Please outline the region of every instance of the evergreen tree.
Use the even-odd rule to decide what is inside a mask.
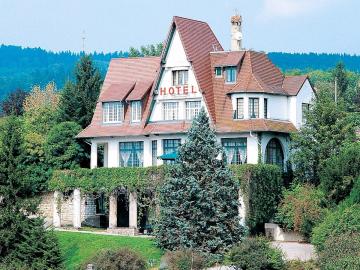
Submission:
[[[317,97],[314,104],[306,118],[306,124],[301,128],[299,132],[292,135],[292,146],[293,150],[292,161],[295,166],[295,176],[298,181],[310,183],[316,185],[320,184],[319,172],[325,160],[339,153],[341,147],[354,139],[354,123],[349,120],[344,104],[343,100],[340,98],[336,104],[334,100],[334,89],[325,87],[317,92]]]
[[[186,143],[180,147],[178,162],[171,167],[169,177],[160,192],[160,215],[155,231],[158,243],[163,248],[173,250],[183,248],[191,248],[202,252],[215,254],[219,255],[235,243],[241,240],[243,233],[238,214],[238,195],[239,185],[232,179],[232,175],[226,165],[225,159],[220,160],[216,158],[222,153],[222,148],[218,143],[214,132],[210,127],[209,120],[203,108],[198,116],[194,120],[188,133]]]
[[[28,94],[28,93],[21,89],[18,89],[14,91],[8,94],[8,95],[1,105],[3,113],[8,116],[13,114],[18,116],[23,114],[23,104],[25,99]]]
[[[62,262],[58,245],[56,240],[52,232],[46,230],[42,219],[35,217],[38,201],[34,196],[31,179],[27,177],[24,169],[23,160],[23,156],[21,126],[19,120],[12,116],[7,119],[2,129],[0,141],[0,248],[0,265],[1,269],[18,269],[18,265],[26,265],[28,269],[60,269]]]
[[[90,124],[96,105],[102,83],[102,79],[100,73],[94,66],[91,57],[88,55],[83,55],[77,65],[75,71],[75,85],[69,82],[66,84],[61,97],[60,108],[60,117],[62,121],[70,121],[77,122],[83,129]]]
[[[336,82],[337,86],[337,95],[338,97],[341,96],[343,97],[346,93],[348,86],[349,82],[348,77],[346,72],[344,63],[342,62],[338,62],[333,72],[333,80]]]

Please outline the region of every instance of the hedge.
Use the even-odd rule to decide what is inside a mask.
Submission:
[[[165,166],[158,166],[156,167],[132,168],[128,167],[112,168],[106,168],[84,169],[84,168],[72,170],[54,171],[51,179],[49,182],[49,190],[67,192],[79,187],[84,193],[95,193],[100,192],[105,194],[109,194],[120,187],[121,188],[126,188],[130,190],[143,190],[147,189],[154,190],[158,187],[165,177],[167,170]]]
[[[252,164],[247,164],[243,165],[233,165],[231,168],[236,178],[240,183],[240,188],[243,195],[246,211],[246,224],[249,228],[250,232],[254,234],[264,231],[264,223],[271,221],[274,217],[276,213],[278,205],[281,199],[282,193],[283,183],[281,170],[277,165],[261,164],[254,165]]]

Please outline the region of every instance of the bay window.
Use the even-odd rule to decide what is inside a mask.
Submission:
[[[178,102],[164,102],[163,105],[163,116],[164,120],[178,120],[178,113],[179,115],[178,108]]]
[[[123,121],[124,119],[124,107],[122,102],[104,102],[103,105],[103,123],[119,123]]]
[[[268,117],[268,99],[266,98],[264,98],[264,118],[267,119]]]
[[[163,156],[169,154],[174,154],[174,156],[177,155],[178,149],[181,144],[181,139],[164,139],[163,142]],[[175,159],[166,159],[165,161],[164,159],[164,164],[173,164],[175,161]]]
[[[234,116],[234,119],[243,119],[244,117],[244,98],[237,98],[236,101],[236,108]]]
[[[201,107],[201,101],[187,101],[186,104],[186,118],[187,120],[191,120],[196,117],[197,117],[200,111]]]
[[[249,118],[259,118],[259,98],[249,98]]]

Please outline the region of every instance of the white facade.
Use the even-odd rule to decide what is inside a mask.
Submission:
[[[208,112],[206,105],[194,73],[192,65],[188,60],[178,31],[175,30],[169,45],[167,54],[162,65],[163,71],[155,90],[154,103],[148,122],[168,122],[191,121],[186,116],[186,103],[190,101],[199,101],[202,107]],[[259,114],[258,118],[263,119],[286,121],[293,123],[295,127],[300,128],[303,122],[302,115],[302,103],[311,103],[313,96],[313,91],[307,79],[298,94],[294,96],[275,94],[249,92],[243,93],[235,93],[231,95],[233,111],[237,110],[237,98],[243,98],[243,107],[244,117],[233,121],[241,121],[250,119],[249,110],[249,98],[257,98],[259,101]],[[142,146],[142,153],[138,153],[139,157],[139,165],[144,167],[163,164],[163,160],[157,157],[164,155],[164,140],[175,139],[180,139],[183,144],[186,138],[186,134],[182,133],[164,134],[141,136],[117,137],[104,137],[92,139],[91,168],[97,167],[97,146],[104,145],[104,167],[117,167],[121,166],[123,157],[121,154],[120,144],[128,142],[141,142]],[[284,133],[264,132],[242,132],[240,133],[217,133],[219,144],[224,139],[240,139],[244,141],[246,145],[246,151],[243,152],[241,158],[243,162],[254,164],[258,163],[260,158],[264,163],[268,160],[266,156],[266,150],[271,139],[276,138],[278,143],[281,147],[283,154],[283,165],[289,159],[289,135]],[[177,103],[173,108],[178,113],[170,112],[174,119],[169,120],[165,115],[165,102]],[[188,80],[179,84],[174,84],[174,74],[178,71],[187,72],[186,79],[184,74],[181,80]],[[265,105],[263,100],[267,99],[267,116],[264,115]],[[153,149],[153,142],[156,141],[156,149]]]

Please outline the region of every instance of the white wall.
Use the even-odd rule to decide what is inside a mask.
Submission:
[[[288,103],[287,96],[275,95],[264,94],[252,93],[237,93],[232,95],[232,102],[233,110],[236,110],[236,106],[237,98],[244,98],[244,119],[249,119],[249,98],[259,98],[259,118],[264,118],[264,99],[267,98],[268,100],[268,119],[285,120],[289,120],[288,111]]]
[[[302,103],[309,103],[309,104],[313,103],[314,95],[314,93],[310,84],[308,80],[306,80],[306,81],[300,90],[297,96],[296,97],[296,122],[293,122],[294,125],[298,128],[300,128],[302,125]]]
[[[176,29],[172,40],[170,43],[169,49],[165,61],[167,62],[163,65],[164,71],[160,80],[159,86],[157,90],[158,94],[154,97],[155,103],[153,110],[150,117],[150,121],[163,121],[163,101],[175,101],[179,102],[179,120],[186,120],[185,101],[201,101],[203,107],[207,110],[204,100],[201,93],[192,68],[191,63],[187,59],[179,34]],[[168,94],[164,95],[160,95],[160,89],[163,88],[169,89],[169,87],[172,87],[172,70],[188,70],[188,89],[189,93],[185,95],[181,93],[177,95],[177,91],[172,95]],[[191,93],[192,86],[196,93]]]

